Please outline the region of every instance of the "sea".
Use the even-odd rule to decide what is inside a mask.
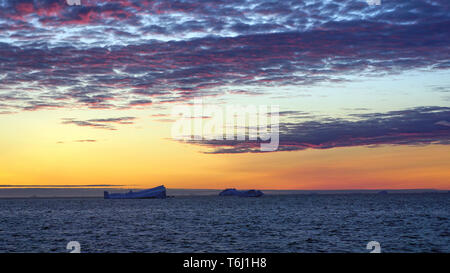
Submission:
[[[450,193],[410,193],[406,194],[312,194],[266,195],[260,198],[223,197],[215,196],[182,196],[164,199],[126,200],[105,200],[101,198],[34,198],[0,199],[0,252],[71,252],[67,248],[69,242],[76,241],[80,252],[157,252],[170,253],[179,252],[212,253],[221,252],[280,253],[299,252],[304,253],[335,252],[347,252],[368,253],[367,243],[374,241],[379,244],[381,252],[450,252]]]

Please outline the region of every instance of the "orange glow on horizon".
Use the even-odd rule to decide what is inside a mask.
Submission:
[[[382,146],[374,148],[362,147],[338,148],[322,150],[309,149],[301,151],[248,154],[204,154],[205,148],[173,141],[166,138],[171,127],[162,123],[144,123],[143,119],[135,124],[121,127],[118,131],[99,130],[61,124],[60,117],[68,115],[48,114],[38,119],[30,114],[25,113],[20,116],[21,123],[14,123],[14,119],[0,119],[1,128],[10,128],[0,139],[0,185],[119,185],[139,188],[156,186],[164,184],[168,188],[203,189],[220,189],[233,187],[243,189],[317,190],[358,189],[450,189],[450,147],[445,145],[409,146]],[[97,142],[76,142],[77,139],[95,139]]]

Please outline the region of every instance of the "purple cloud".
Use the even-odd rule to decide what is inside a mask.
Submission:
[[[440,144],[450,144],[450,107],[419,107],[411,109],[383,113],[353,114],[347,119],[324,118],[305,122],[294,122],[288,121],[280,123],[280,139],[278,151],[289,151],[311,149],[327,149],[341,147],[390,145],[417,145]],[[212,148],[208,153],[259,153],[261,142],[253,141],[221,140],[204,140],[196,141],[192,140],[187,142]],[[297,113],[293,112],[291,117],[296,117]]]
[[[85,121],[81,120],[76,120],[71,118],[67,118],[63,119],[63,124],[72,124],[83,127],[90,127],[99,129],[114,130],[118,130],[111,124],[122,124],[120,125],[129,124],[134,124],[135,117],[121,117],[117,118],[95,119],[90,119]]]

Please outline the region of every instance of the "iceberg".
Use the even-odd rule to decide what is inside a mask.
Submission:
[[[125,193],[111,193],[111,195],[108,191],[104,191],[104,199],[148,199],[153,198],[158,199],[162,199],[166,198],[166,188],[162,185],[157,187],[145,190],[134,192],[130,190],[129,192]]]
[[[229,189],[226,189],[219,193],[219,196],[230,196],[249,197],[259,197],[263,195],[263,193],[259,190],[255,190],[239,191],[233,188]]]

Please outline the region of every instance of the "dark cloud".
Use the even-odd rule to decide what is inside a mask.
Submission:
[[[114,130],[118,130],[112,125],[115,124],[122,124],[120,125],[129,124],[134,124],[135,117],[121,117],[117,118],[95,119],[86,120],[86,121],[67,118],[63,119],[63,124],[72,124],[83,127],[90,127],[99,129]]]
[[[109,123],[126,124],[131,124],[134,122],[132,121],[136,119],[135,117],[118,117],[120,118],[115,118],[97,119],[92,119],[88,120],[89,122],[102,123]]]
[[[286,122],[280,123],[279,147],[277,151],[288,151],[310,149],[325,149],[341,147],[384,145],[417,145],[440,144],[450,144],[450,108],[444,107],[420,107],[399,111],[393,111],[385,113],[354,114],[348,119],[338,119],[330,118],[304,122]],[[254,141],[202,140],[204,141],[188,141],[188,142],[212,148],[208,153],[237,153],[260,152],[260,142]]]
[[[132,106],[143,106],[150,105],[152,104],[152,100],[147,100],[144,99],[140,100],[136,100],[130,101],[129,105]]]

